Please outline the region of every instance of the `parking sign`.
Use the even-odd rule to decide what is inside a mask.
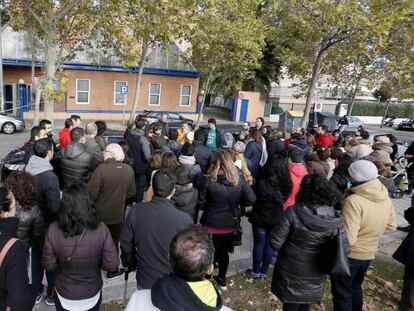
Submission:
[[[125,85],[121,87],[121,94],[128,94],[128,86]]]

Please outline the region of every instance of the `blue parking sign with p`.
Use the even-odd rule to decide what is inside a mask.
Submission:
[[[121,94],[128,94],[128,86],[125,85],[121,87]]]

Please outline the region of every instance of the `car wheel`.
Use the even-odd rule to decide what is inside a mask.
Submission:
[[[6,134],[12,134],[16,131],[16,127],[13,123],[9,122],[7,122],[3,124],[2,128],[2,132]]]

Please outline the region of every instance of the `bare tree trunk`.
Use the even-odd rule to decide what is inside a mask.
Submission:
[[[41,88],[41,84],[38,82],[33,83],[36,84],[35,91],[35,104],[34,121],[34,125],[38,125],[40,117],[40,102],[42,89]]]
[[[147,53],[149,49],[149,45],[147,40],[144,40],[143,42],[141,60],[140,59],[139,69],[136,82],[136,86],[134,98],[132,107],[131,112],[128,123],[129,125],[133,123],[134,121],[137,108],[139,100],[141,89],[142,78],[143,74],[144,66],[147,55]]]
[[[308,121],[309,115],[311,108],[313,100],[313,96],[316,85],[317,82],[319,77],[320,71],[321,62],[324,51],[320,50],[318,53],[313,66],[311,80],[307,91],[306,98],[306,102],[305,106],[304,115],[301,121],[300,126],[301,127],[306,128]]]
[[[53,32],[51,31],[48,35],[48,39],[46,42],[46,58],[45,62],[46,70],[46,80],[44,92],[45,103],[44,106],[45,118],[53,122],[54,103],[53,94],[54,91],[53,86],[53,80],[55,76],[56,72],[57,54],[56,43],[53,37]]]
[[[387,115],[390,103],[390,99],[388,99],[384,113],[381,123],[380,128],[382,128],[384,124],[384,121]]]
[[[211,81],[212,74],[211,71],[207,79],[205,87],[205,90],[202,103],[200,109],[199,113],[198,114],[197,121],[195,127],[197,128],[199,124],[201,115],[203,112],[203,110],[205,103],[209,88],[210,81]]]
[[[350,104],[348,108],[347,115],[350,116],[351,116],[354,105],[357,92],[359,87],[360,81],[361,81],[364,70],[363,68],[360,73],[357,77],[357,79],[355,83],[355,87],[353,92]]]

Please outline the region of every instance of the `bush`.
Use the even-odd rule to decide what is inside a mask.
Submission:
[[[352,115],[357,116],[383,116],[386,107],[386,103],[375,103],[359,102],[355,102],[352,113]],[[414,104],[404,103],[395,104],[394,102],[389,105],[388,113],[386,113],[390,116],[394,116],[398,118],[407,118],[414,117]]]

